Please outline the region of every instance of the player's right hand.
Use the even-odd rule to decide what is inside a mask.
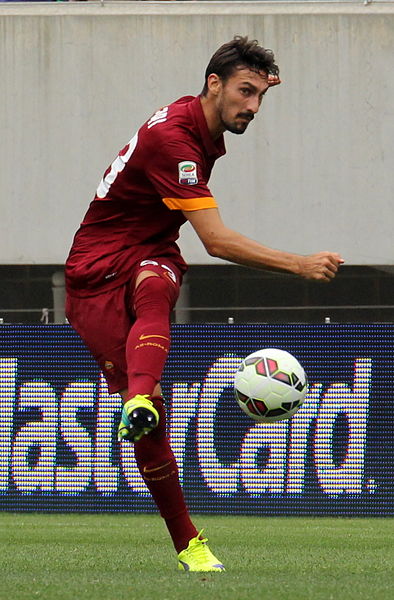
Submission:
[[[337,253],[325,251],[326,252],[320,252],[316,254],[300,257],[300,264],[299,275],[306,279],[324,282],[330,282],[336,275],[340,265],[344,263],[344,259]]]

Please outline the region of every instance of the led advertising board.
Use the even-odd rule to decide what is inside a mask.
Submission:
[[[392,383],[394,328],[391,324],[352,325],[340,324],[304,325],[196,325],[172,326],[172,346],[163,379],[167,406],[168,430],[189,507],[193,512],[276,515],[392,516],[394,512],[393,469],[394,448],[393,389]],[[121,408],[120,396],[109,395],[103,376],[78,337],[68,325],[27,326],[1,325],[0,330],[0,504],[1,510],[74,511],[154,511],[155,507],[138,472],[132,444],[115,440]],[[310,381],[306,402],[291,420],[267,424],[256,423],[242,413],[233,396],[233,376],[243,357],[263,347],[282,348],[294,354],[305,368]]]

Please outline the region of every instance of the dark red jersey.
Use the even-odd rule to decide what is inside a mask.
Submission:
[[[128,278],[131,267],[141,260],[167,256],[183,273],[187,268],[176,242],[179,236],[179,228],[186,220],[182,212],[214,207],[216,203],[208,187],[208,182],[215,160],[225,153],[223,136],[214,142],[210,135],[202,109],[200,98],[188,96],[180,99],[156,112],[138,131],[106,171],[81,225],[75,236],[66,264],[66,283],[68,292],[75,296],[93,295],[123,284]]]

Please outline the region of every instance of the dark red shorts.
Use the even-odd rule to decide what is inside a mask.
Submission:
[[[164,258],[156,258],[138,263],[131,272],[129,281],[121,286],[95,296],[79,298],[68,295],[66,301],[66,315],[69,322],[82,339],[98,363],[106,379],[110,393],[115,393],[127,388],[127,369],[125,351],[126,341],[131,327],[135,320],[133,308],[134,302],[133,298],[136,278],[140,272],[148,270],[156,273],[167,281],[172,293],[172,308],[174,308],[179,292],[182,277],[178,269],[169,261]]]

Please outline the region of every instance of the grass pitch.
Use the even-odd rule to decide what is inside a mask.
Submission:
[[[197,527],[204,527],[211,549],[225,563],[226,573],[184,573],[177,571],[176,556],[163,523],[157,515],[113,514],[82,514],[0,513],[0,600],[30,600],[36,598],[51,600],[275,600],[388,600],[394,599],[394,519],[276,518],[225,516],[193,516]]]

